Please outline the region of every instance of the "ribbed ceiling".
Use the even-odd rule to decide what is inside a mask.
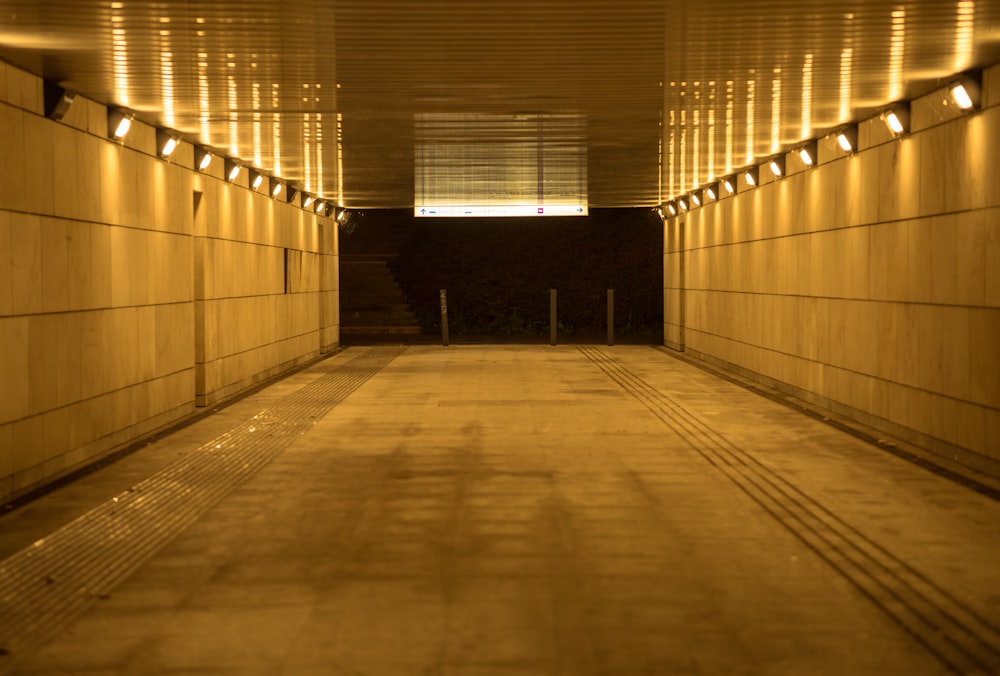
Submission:
[[[680,0],[466,0],[216,1],[0,0],[0,57],[103,102],[131,107],[145,120],[183,132],[187,139],[208,145],[350,207],[411,207],[435,191],[449,200],[498,204],[527,197],[578,199],[592,207],[651,205],[888,102],[919,92],[938,79],[1000,59],[1000,2],[977,0],[908,2],[801,0],[687,2]]]

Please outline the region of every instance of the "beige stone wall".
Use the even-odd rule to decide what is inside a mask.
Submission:
[[[820,166],[808,170],[789,154],[785,179],[769,180],[761,168],[762,185],[671,219],[665,223],[665,344],[733,369],[980,469],[1000,475],[1000,67],[984,74],[982,111],[964,115],[946,104],[943,89],[913,102],[910,135],[892,140],[878,118],[860,124],[859,153],[845,158],[830,141],[820,142]]]
[[[106,107],[79,97],[61,123],[43,117],[41,79],[0,62],[0,498],[20,493],[95,459],[196,410],[335,347],[339,340],[336,224],[278,199],[248,191],[245,170],[234,186],[222,181],[219,158],[205,175],[193,170],[194,147],[184,142],[167,162],[155,156],[155,130],[137,122],[123,145],[107,140]]]

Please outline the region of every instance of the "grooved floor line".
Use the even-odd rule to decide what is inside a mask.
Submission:
[[[94,602],[107,594],[162,546],[283,451],[320,418],[405,351],[405,347],[373,347],[348,362],[332,366],[329,372],[257,415],[25,549],[0,563],[0,673],[7,673],[19,659],[47,641]]]
[[[826,561],[878,607],[906,630],[955,673],[968,674],[997,673],[1000,669],[1000,630],[932,581],[833,513],[776,472],[763,465],[749,453],[733,443],[670,396],[658,390],[595,346],[577,346],[580,351],[629,394],[633,396],[807,546]]]

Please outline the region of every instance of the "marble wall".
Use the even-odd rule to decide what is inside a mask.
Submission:
[[[205,173],[194,170],[194,147],[184,141],[168,161],[155,156],[155,129],[137,122],[123,144],[107,140],[106,107],[78,96],[65,118],[57,122],[44,117],[41,79],[0,62],[0,382],[0,498],[19,494],[128,444],[193,412],[336,347],[339,342],[337,224],[266,194],[248,191],[246,170],[233,185],[222,180],[222,160],[217,158]]]
[[[893,140],[878,117],[860,124],[858,153],[846,157],[829,138],[819,144],[819,166],[807,168],[789,153],[785,178],[769,178],[767,168],[760,169],[761,185],[665,221],[665,345],[736,371],[978,469],[1000,476],[1000,136],[1000,66],[984,72],[982,110],[961,114],[940,90],[912,102],[911,134]]]

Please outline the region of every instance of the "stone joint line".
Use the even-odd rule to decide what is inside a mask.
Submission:
[[[373,347],[284,398],[281,402],[204,445],[179,460],[0,563],[0,673],[8,673],[20,659],[43,644],[80,615],[97,600],[103,598],[166,543],[266,465],[318,420],[405,351],[406,347]]]
[[[1000,670],[1000,630],[932,581],[839,517],[779,474],[762,464],[749,452],[733,443],[670,396],[658,390],[595,346],[577,346],[581,353],[688,443],[692,449],[723,473],[739,488],[923,645],[953,672],[963,674],[995,673]]]

